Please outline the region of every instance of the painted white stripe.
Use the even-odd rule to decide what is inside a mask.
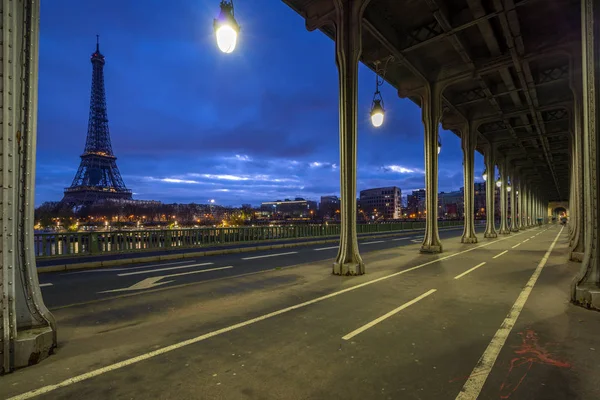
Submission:
[[[473,370],[470,376],[455,400],[470,400],[477,399],[485,382],[487,379],[494,365],[496,360],[508,337],[544,267],[562,232],[564,226],[557,235],[524,288],[519,295],[516,301]]]
[[[511,247],[513,248],[513,249],[521,245],[523,243],[519,243],[517,244]]]
[[[506,250],[502,252],[493,257],[493,259],[495,259],[507,253],[509,251],[507,250]]]
[[[331,246],[333,247],[328,247],[324,248],[314,249],[314,251],[320,251],[333,249],[337,249],[340,247],[338,246]]]
[[[243,260],[248,260],[264,258],[271,257],[281,256],[286,255],[297,254],[297,252],[288,252],[284,253],[282,253],[272,254],[259,256],[247,257],[241,259]]]
[[[423,294],[393,310],[374,320],[370,322],[342,337],[343,340],[348,340],[372,327],[399,312],[416,303],[426,297],[436,292],[436,289],[432,289],[427,292]]]
[[[48,393],[60,388],[72,385],[133,364],[150,359],[159,355],[167,353],[205,340],[273,317],[323,301],[357,289],[390,279],[397,276],[422,268],[426,266],[470,252],[510,238],[522,234],[519,233],[514,235],[488,242],[459,252],[453,253],[407,269],[353,286],[292,306],[282,309],[214,331],[180,342],[131,358],[70,378],[56,384],[46,386],[12,397],[6,400],[24,400],[32,398],[42,394]]]
[[[531,239],[526,239],[521,243],[525,243],[529,241]]]
[[[536,235],[532,236],[528,239],[531,239],[535,237]]]
[[[360,244],[367,245],[380,243],[384,243],[386,241],[374,241],[372,242],[368,242],[362,243]]]
[[[459,279],[464,276],[478,268],[486,264],[486,262],[483,262],[470,269],[454,277],[454,279]]]
[[[392,239],[392,241],[399,241],[412,239],[412,237],[404,237],[402,238]]]
[[[214,263],[210,262],[208,263],[203,263],[187,265],[171,267],[163,268],[159,268],[148,270],[132,272],[118,274],[119,277],[143,274],[165,271],[178,269],[191,268],[201,266],[211,265]]]
[[[44,284],[39,284],[40,287],[46,287],[53,286],[53,284],[51,283],[42,283]]]

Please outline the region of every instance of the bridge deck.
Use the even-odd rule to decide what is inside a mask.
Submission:
[[[457,245],[458,236],[444,242],[447,251],[441,255],[418,255],[418,244],[402,241],[372,244],[380,249],[363,255],[369,272],[363,277],[342,278],[329,275],[330,262],[317,262],[253,274],[159,289],[132,296],[98,300],[84,305],[62,307],[53,311],[61,328],[57,354],[44,362],[0,378],[0,398],[7,398],[43,387],[41,398],[64,399],[337,399],[397,399],[402,398],[455,399],[485,351],[501,350],[479,398],[542,399],[600,398],[599,365],[597,354],[600,344],[593,332],[600,331],[599,315],[568,304],[567,290],[578,265],[563,263],[567,253],[566,230],[559,235],[559,227],[547,226],[472,246]],[[523,290],[556,237],[558,241],[504,345],[490,343],[513,306],[521,304]],[[278,257],[249,260],[257,266]],[[469,381],[489,375],[484,367]],[[43,288],[47,293],[60,288],[57,280],[56,285]],[[174,272],[156,271],[152,276]],[[46,386],[65,382],[63,387]]]

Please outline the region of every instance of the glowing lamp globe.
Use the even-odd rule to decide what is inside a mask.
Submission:
[[[381,100],[374,100],[374,102],[371,111],[371,121],[373,126],[375,127],[379,127],[383,124],[384,120],[385,112],[381,104]]]
[[[496,186],[499,188],[500,188],[502,184],[501,180],[499,180],[496,182]]]
[[[439,155],[441,151],[441,144],[438,144],[437,150],[437,154]]]
[[[511,192],[512,189],[510,185],[508,186],[507,187],[507,192]]]
[[[233,15],[233,4],[225,1],[222,1],[220,6],[221,10],[218,18],[214,20],[214,27],[218,48],[224,53],[232,53],[235,49],[240,28]]]
[[[484,170],[483,174],[482,175],[483,180],[486,181],[487,181],[487,176],[488,178],[487,171],[488,170]]]

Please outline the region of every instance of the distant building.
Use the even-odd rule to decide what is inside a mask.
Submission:
[[[412,194],[407,196],[407,210],[405,210],[405,214],[410,218],[421,218],[425,216],[425,203],[426,193],[425,189],[418,189],[420,190],[413,191]]]
[[[461,190],[447,193],[443,192],[438,194],[438,218],[446,219],[450,219],[463,218],[465,210],[464,209],[464,188],[461,188]]]
[[[336,214],[339,215],[340,205],[340,200],[338,196],[321,196],[319,207],[319,213],[318,213],[321,218],[328,219],[336,219]]]
[[[395,186],[390,187],[386,187],[369,189],[361,191],[359,200],[360,204],[360,208],[363,213],[372,220],[376,220],[381,218],[386,219],[398,219],[402,217],[401,196],[401,190]]]
[[[312,218],[316,213],[318,209],[315,201],[306,200],[302,198],[297,198],[293,200],[287,199],[283,201],[279,200],[272,202],[265,202],[261,203],[261,212],[270,214],[272,218],[279,218],[283,219],[296,218]]]

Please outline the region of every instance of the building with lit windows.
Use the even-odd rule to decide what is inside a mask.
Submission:
[[[386,187],[369,189],[361,191],[359,200],[360,204],[360,208],[370,220],[387,219],[398,219],[402,217],[401,196],[401,189],[395,186],[390,187]]]

